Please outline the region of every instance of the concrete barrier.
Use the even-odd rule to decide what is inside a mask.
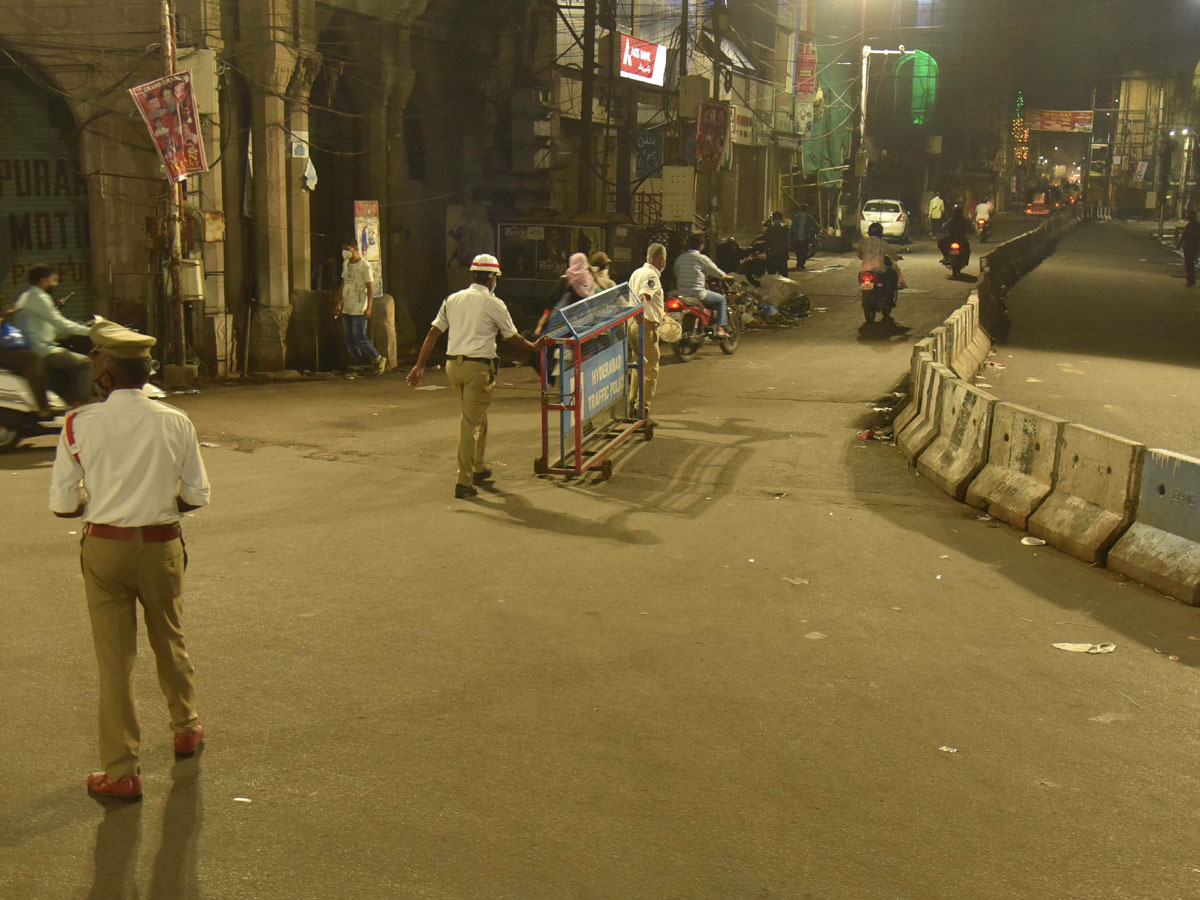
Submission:
[[[954,374],[950,369],[936,362],[926,364],[926,374],[922,388],[919,411],[907,428],[897,436],[897,443],[909,462],[914,463],[920,455],[938,435],[940,408],[938,400],[942,394],[942,384],[946,381],[954,380]]]
[[[932,338],[925,338],[914,345],[911,361],[910,384],[906,402],[893,421],[893,433],[897,435],[912,422],[919,410],[922,386],[925,378],[925,366],[932,362],[933,342]]]
[[[1067,421],[1014,404],[1001,402],[994,406],[986,466],[967,489],[966,502],[987,511],[991,515],[1021,529],[1027,528],[1029,518],[1051,492],[1057,463],[1061,437]]]
[[[934,361],[945,366],[949,366],[952,359],[948,356],[950,339],[947,330],[944,326],[939,326],[932,329],[929,336],[934,340]]]
[[[942,380],[939,398],[938,434],[919,456],[916,464],[919,472],[940,487],[943,491],[959,500],[964,500],[967,488],[986,464],[992,413],[997,398],[959,379],[951,378]]]
[[[1063,428],[1053,490],[1028,521],[1029,531],[1062,550],[1087,561],[1104,563],[1109,550],[1132,522],[1137,498],[1144,445],[1081,425],[1069,424]]]
[[[959,377],[968,380],[972,378],[977,368],[977,364],[973,360],[970,354],[969,349],[972,333],[970,311],[965,306],[958,309],[951,317],[950,321],[955,334],[955,355],[952,368]]]
[[[972,338],[968,348],[974,363],[976,373],[981,370],[988,357],[992,344],[990,337],[983,327],[980,308],[980,300],[978,296],[972,296],[968,303],[970,308],[974,326]]]
[[[1144,454],[1138,503],[1134,523],[1108,554],[1108,568],[1131,577],[1190,605],[1200,605],[1200,460],[1163,450],[1147,450]]]

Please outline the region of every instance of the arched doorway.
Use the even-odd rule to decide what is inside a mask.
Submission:
[[[80,166],[78,138],[74,119],[65,101],[37,80],[36,69],[5,54],[0,56],[0,162],[0,302],[11,302],[28,286],[28,268],[44,262],[59,271],[61,282],[57,296],[71,295],[64,310],[69,317],[89,316],[94,306],[86,181]]]

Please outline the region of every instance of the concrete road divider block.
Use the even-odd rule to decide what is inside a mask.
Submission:
[[[966,490],[966,503],[984,509],[991,515],[1021,529],[1026,529],[1030,515],[1039,507],[1052,490],[1062,432],[1067,421],[1010,403],[1000,402],[994,406],[986,466]]]
[[[1063,428],[1053,491],[1031,516],[1028,525],[1030,533],[1046,540],[1063,551],[1089,562],[1105,562],[1108,552],[1133,521],[1145,445],[1081,425],[1069,424]]]
[[[1144,456],[1135,522],[1108,554],[1108,567],[1191,605],[1200,605],[1200,460],[1163,450],[1146,450]]]
[[[977,367],[969,354],[969,346],[971,333],[969,312],[966,307],[962,307],[953,314],[949,320],[955,334],[955,356],[952,367],[958,376],[968,380],[972,378]]]
[[[927,338],[915,343],[912,357],[908,395],[904,405],[893,421],[893,433],[897,435],[912,422],[919,410],[922,393],[921,389],[926,375],[926,368],[932,361],[933,339]]]
[[[943,326],[939,326],[932,329],[929,336],[934,340],[934,362],[948,367],[953,360],[948,356],[950,340],[947,329]]]
[[[965,496],[968,487],[986,464],[993,407],[998,399],[958,378],[942,380],[937,436],[919,456],[916,464],[919,472],[940,487],[943,491],[961,501]]]
[[[927,365],[918,414],[903,432],[898,434],[897,443],[903,453],[910,463],[914,463],[920,455],[937,436],[940,410],[939,398],[942,394],[942,384],[946,381],[954,380],[954,374],[950,369],[938,363],[934,362]]]
[[[972,336],[969,346],[969,352],[975,364],[975,372],[979,371],[985,363],[992,346],[990,337],[982,326],[980,315],[980,302],[978,296],[974,296],[967,302],[972,312],[973,326]]]

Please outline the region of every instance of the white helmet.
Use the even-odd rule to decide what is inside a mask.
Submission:
[[[494,256],[486,253],[477,255],[474,259],[470,267],[470,272],[482,272],[494,274],[498,276],[501,275],[500,265],[498,259]]]

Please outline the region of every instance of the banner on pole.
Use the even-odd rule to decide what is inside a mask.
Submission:
[[[1065,132],[1072,133],[1091,133],[1093,129],[1094,112],[1090,110],[1077,111],[1063,110],[1033,110],[1025,109],[1022,114],[1025,125],[1031,131]]]
[[[206,173],[208,168],[192,83],[191,70],[135,86],[129,91],[145,123],[158,151],[171,183],[183,182],[188,175]]]
[[[707,100],[702,104],[697,122],[696,143],[696,164],[715,169],[720,167],[724,161],[730,132],[730,105],[721,101]]]
[[[817,82],[817,70],[818,62],[816,53],[812,52],[810,44],[798,44],[798,50],[796,58],[795,73],[794,93],[801,95],[815,93]]]
[[[370,265],[373,275],[373,285],[374,297],[383,295],[382,272],[382,262],[379,231],[380,227],[378,201],[354,201],[354,231],[355,241],[362,256]]]

